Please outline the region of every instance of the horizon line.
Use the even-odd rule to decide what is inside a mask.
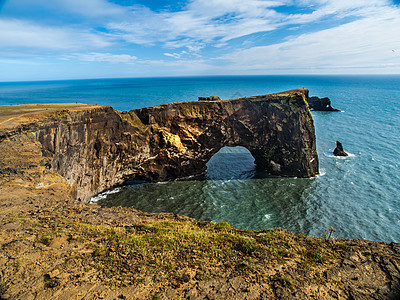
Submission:
[[[0,83],[14,83],[37,82],[48,82],[65,81],[104,80],[111,80],[134,79],[151,79],[184,78],[196,78],[203,77],[201,78],[212,77],[268,77],[266,76],[282,77],[293,76],[291,77],[302,76],[306,77],[327,76],[337,76],[350,77],[357,76],[361,77],[374,76],[400,76],[400,73],[361,73],[363,74],[355,73],[345,73],[341,74],[335,73],[323,73],[319,74],[247,74],[239,75],[241,74],[231,75],[227,74],[223,75],[188,75],[166,76],[153,76],[131,77],[108,77],[86,78],[76,78],[54,79],[49,79],[27,80],[10,80],[0,81]]]

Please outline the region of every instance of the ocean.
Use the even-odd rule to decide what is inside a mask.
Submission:
[[[338,108],[342,112],[312,112],[316,129],[317,147],[320,163],[320,175],[310,179],[276,177],[256,170],[251,154],[244,147],[224,148],[209,160],[207,173],[202,176],[159,183],[134,183],[109,191],[94,198],[100,204],[106,206],[123,205],[149,212],[169,212],[186,215],[202,221],[227,222],[240,229],[284,228],[296,234],[301,233],[309,236],[324,237],[331,225],[336,231],[333,238],[355,238],[400,243],[400,75],[366,75],[362,76],[225,76],[170,78],[111,79],[32,82],[0,82],[0,105],[31,103],[56,103],[73,102],[108,105],[122,111],[172,102],[194,100],[201,96],[215,95],[225,99],[273,93],[296,88],[309,88],[310,96],[329,97],[334,108]],[[345,151],[349,153],[349,157],[339,158],[332,155],[336,140],[342,142]]]

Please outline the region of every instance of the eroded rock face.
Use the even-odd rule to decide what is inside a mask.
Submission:
[[[109,107],[99,107],[64,114],[58,117],[40,122],[26,129],[26,133],[32,141],[39,141],[42,146],[42,154],[45,158],[42,164],[47,165],[50,171],[60,174],[72,188],[75,197],[86,201],[93,195],[127,180],[137,178],[155,181],[159,181],[199,174],[206,171],[206,162],[224,146],[244,146],[251,152],[258,167],[267,170],[273,174],[285,176],[310,177],[318,174],[318,160],[313,120],[307,104],[308,90],[300,89],[277,94],[259,96],[222,101],[201,101],[174,103],[139,109],[121,113]]]

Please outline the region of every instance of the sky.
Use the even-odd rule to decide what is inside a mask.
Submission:
[[[393,0],[163,0],[0,0],[0,81],[50,80],[67,79],[220,75],[331,74],[400,74],[400,3]]]

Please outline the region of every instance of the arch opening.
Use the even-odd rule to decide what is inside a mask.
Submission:
[[[206,165],[207,166],[206,179],[215,180],[240,179],[247,179],[251,178],[255,175],[256,171],[255,159],[254,158],[248,149],[242,146],[226,146],[221,148],[218,152],[213,155]]]

